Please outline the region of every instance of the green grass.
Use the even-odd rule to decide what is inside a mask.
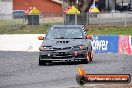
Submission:
[[[37,26],[28,26],[24,24],[23,25],[23,20],[16,20],[14,23],[14,19],[12,22],[12,20],[10,21],[0,21],[0,34],[43,34],[47,33],[48,29],[51,25],[52,24],[45,24]],[[102,26],[98,27],[100,26],[91,25],[91,26],[86,27],[88,34],[93,35],[114,35],[118,34],[123,35],[132,35],[132,26],[130,27],[131,26],[127,27],[125,27],[121,26],[123,27],[118,26],[114,27],[115,26],[111,27],[113,26],[104,26],[100,27]]]
[[[50,24],[44,24],[46,25],[32,26],[21,25],[17,26],[5,26],[7,27],[4,26],[0,27],[0,34],[42,34],[47,33],[48,29],[50,26]]]
[[[95,35],[119,35],[117,34],[124,35],[132,35],[132,27],[128,26],[130,27],[118,27],[120,26],[116,27],[112,27],[108,26],[106,27],[89,27],[87,28],[88,32],[88,34]]]

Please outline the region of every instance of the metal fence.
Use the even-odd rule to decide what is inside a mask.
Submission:
[[[108,26],[106,25],[111,26],[126,26],[124,27],[132,25],[132,12],[125,12],[123,13],[105,13],[97,14],[97,16],[92,18],[93,17],[89,17],[89,24],[96,24],[100,26]]]
[[[74,24],[72,25],[77,24],[93,25],[102,26],[124,26],[126,27],[132,25],[132,12],[125,12],[121,13],[96,13],[98,14],[93,13],[89,13],[83,14],[84,13],[77,15],[67,15],[63,13],[43,13],[40,15],[39,16],[39,23],[38,27],[39,25],[48,24]],[[6,14],[1,14],[0,17],[0,27],[4,26],[9,27],[15,27],[28,26],[28,21],[29,19],[25,16],[24,16],[20,18],[14,19],[13,15],[12,14],[4,15]],[[34,21],[33,19],[32,21]]]
[[[19,27],[21,27],[27,24],[26,23],[26,22],[24,17],[23,17],[20,19],[14,19],[12,15],[13,14],[0,14],[0,28],[5,29],[10,29],[8,28],[12,29],[16,28],[15,29]]]

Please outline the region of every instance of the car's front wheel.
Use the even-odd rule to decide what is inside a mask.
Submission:
[[[93,53],[91,52],[87,52],[86,57],[88,61],[93,61]]]
[[[93,53],[91,51],[88,55],[90,56],[88,56],[90,61],[93,61]]]
[[[88,64],[88,60],[86,59],[85,59],[81,61],[83,64]]]
[[[41,57],[39,57],[39,64],[40,66],[45,65],[46,65],[46,61],[45,63],[42,59],[41,61]]]

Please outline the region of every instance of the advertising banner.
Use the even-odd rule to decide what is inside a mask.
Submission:
[[[131,54],[132,52],[131,53],[132,49],[132,37],[130,36],[123,35],[119,35],[118,48],[118,53],[122,53]]]
[[[129,36],[129,42],[131,50],[131,55],[132,53],[132,36]]]
[[[105,53],[109,52],[114,53],[118,53],[118,36],[116,35],[100,35],[98,36],[93,36],[92,44],[93,50],[95,53]]]

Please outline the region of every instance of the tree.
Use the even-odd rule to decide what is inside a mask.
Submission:
[[[80,11],[83,13],[88,11],[88,8],[89,4],[88,0],[80,0],[78,6],[79,9],[80,7]]]
[[[90,0],[62,0],[63,4],[63,8],[65,11],[66,6],[64,5],[70,6],[74,6],[79,9],[79,11],[82,13],[79,15],[74,15],[77,16],[77,20],[75,20],[75,24],[76,22],[76,21],[82,24],[86,24],[87,20],[86,17],[87,19],[87,12],[89,8],[89,1],[92,1]],[[68,19],[70,18],[68,17],[65,18],[70,20],[72,19]],[[69,14],[69,16],[70,16],[70,15]],[[75,18],[76,18],[76,17],[75,16]]]
[[[75,6],[76,4],[76,2],[75,4],[76,0],[67,0],[68,5],[71,6]]]
[[[75,6],[82,12],[87,12],[88,10],[89,4],[89,0],[61,0],[64,2],[62,3],[67,3],[68,6]]]

